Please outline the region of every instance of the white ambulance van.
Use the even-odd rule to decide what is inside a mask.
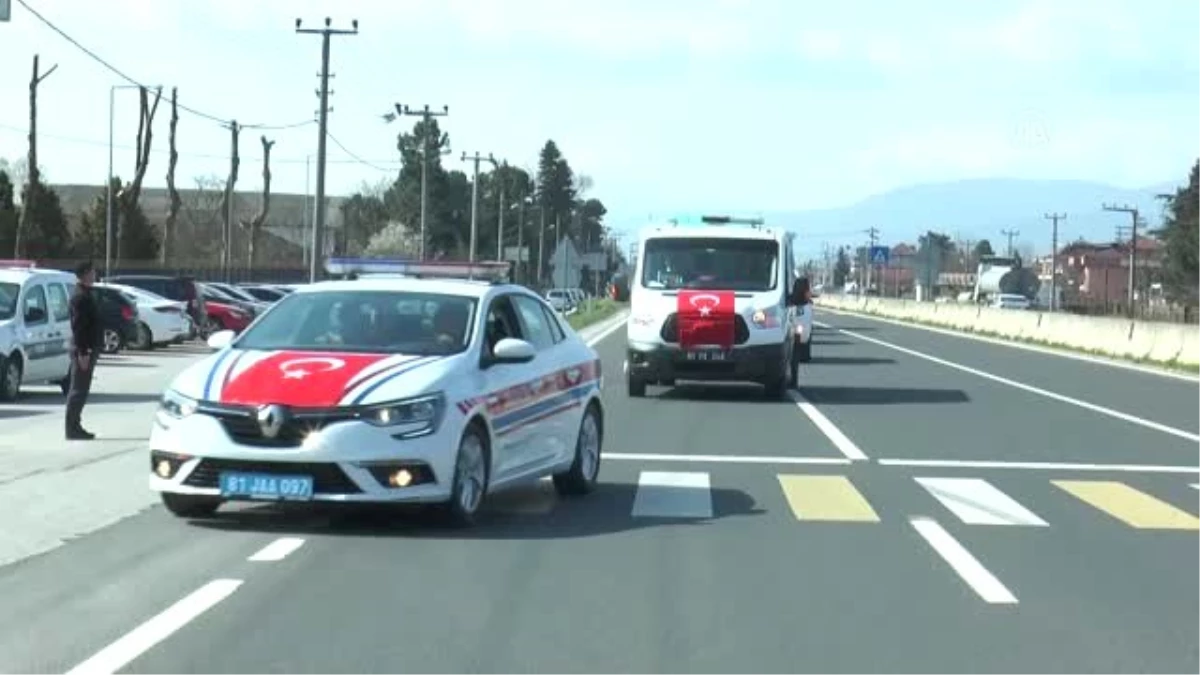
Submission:
[[[644,397],[648,385],[673,386],[678,381],[752,382],[765,386],[768,396],[780,397],[797,382],[800,357],[797,344],[798,309],[806,302],[800,279],[796,278],[792,249],[793,235],[781,228],[767,228],[762,220],[719,216],[702,216],[697,219],[677,219],[645,229],[640,236],[635,270],[630,282],[630,318],[627,325],[627,356],[625,371],[629,396]]]

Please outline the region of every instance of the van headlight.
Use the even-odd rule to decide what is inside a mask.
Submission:
[[[756,327],[766,329],[772,329],[779,328],[781,324],[779,307],[774,306],[756,310],[751,317],[752,322]]]
[[[185,418],[195,413],[197,409],[197,401],[181,394],[174,390],[168,389],[160,400],[158,409],[156,413],[156,417],[160,425],[166,427],[172,421]]]
[[[439,427],[443,417],[445,406],[445,398],[443,393],[439,392],[372,406],[361,414],[361,419],[373,426],[395,428],[399,438],[410,438],[435,433]]]

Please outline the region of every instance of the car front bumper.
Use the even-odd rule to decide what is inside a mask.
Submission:
[[[788,345],[780,343],[748,346],[738,346],[729,351],[725,359],[718,361],[701,361],[689,360],[687,351],[677,345],[630,342],[627,348],[627,377],[648,382],[678,380],[740,382],[751,382],[762,383],[785,373],[788,361]]]
[[[313,482],[312,502],[371,503],[429,503],[449,500],[457,445],[446,432],[446,420],[437,434],[401,440],[393,437],[394,431],[357,421],[338,422],[310,435],[300,446],[267,446],[236,441],[223,420],[198,413],[185,418],[170,420],[167,427],[156,419],[151,430],[149,487],[154,491],[178,494],[219,497],[228,501],[274,501],[241,496],[224,496],[220,489],[220,473],[227,471],[258,474],[312,476]],[[389,484],[389,476],[402,469],[407,470],[414,480],[404,488]],[[165,461],[171,469],[165,477],[157,472]]]

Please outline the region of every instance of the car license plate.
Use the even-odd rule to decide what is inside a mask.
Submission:
[[[307,501],[313,498],[313,480],[312,476],[227,472],[221,472],[219,484],[222,496],[231,497],[246,497],[254,499]]]
[[[713,362],[724,361],[728,359],[728,353],[721,350],[704,350],[700,351],[695,351],[687,352],[687,361]]]

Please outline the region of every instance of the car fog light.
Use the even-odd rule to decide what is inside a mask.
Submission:
[[[412,473],[406,469],[401,469],[389,475],[389,483],[395,487],[405,487],[411,484],[413,479]]]
[[[170,462],[164,459],[157,462],[156,471],[157,475],[163,478],[169,478],[172,473],[172,467]]]

